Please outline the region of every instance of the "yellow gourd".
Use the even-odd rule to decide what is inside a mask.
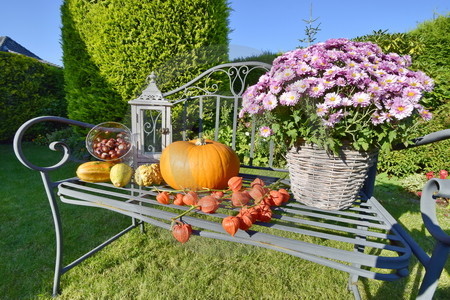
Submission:
[[[82,164],[78,167],[76,173],[78,178],[83,181],[90,182],[108,182],[110,179],[110,171],[114,164],[115,163],[103,161],[91,161]]]

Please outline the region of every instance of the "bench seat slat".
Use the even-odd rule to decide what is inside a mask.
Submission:
[[[338,217],[339,213],[334,213],[324,222],[313,221],[307,218],[316,218],[320,214],[296,209],[280,207],[275,210],[275,214],[272,222],[268,223],[257,222],[256,225],[266,227],[276,233],[266,233],[251,229],[247,231],[239,230],[234,237],[230,237],[232,241],[268,248],[287,253],[295,252],[295,256],[301,257],[314,261],[318,259],[324,264],[343,270],[348,270],[350,264],[355,264],[383,270],[363,270],[356,268],[360,276],[372,278],[379,276],[391,280],[391,276],[385,276],[390,272],[407,268],[411,252],[408,246],[403,242],[402,238],[394,233],[387,233],[388,223],[378,227],[371,208],[371,215],[349,213],[345,213],[343,217]],[[117,188],[108,183],[88,184],[77,181],[61,183],[58,187],[58,195],[62,201],[73,204],[100,207],[111,210],[130,216],[159,227],[170,229],[170,220],[190,207],[171,205],[162,205],[155,200],[156,192],[149,189],[133,188]],[[221,239],[229,239],[221,225],[220,219],[230,215],[222,213],[208,214],[196,211],[182,218],[196,229],[193,234]],[[302,240],[302,236],[336,241],[342,243],[342,248],[338,248],[311,243]],[[208,215],[218,219],[218,221],[209,221],[196,216],[198,215]],[[369,251],[363,252],[354,251],[355,246],[365,246]],[[281,236],[283,232],[289,232],[295,235],[296,239]],[[399,245],[390,245],[391,240],[400,242]],[[344,222],[351,224],[347,228],[339,224]],[[286,206],[299,207],[295,202]],[[163,207],[174,209],[174,212],[165,210]],[[383,250],[383,254],[371,254]],[[368,215],[371,221],[364,221]],[[382,223],[386,221],[381,219],[377,221]],[[357,216],[361,220],[354,220]]]

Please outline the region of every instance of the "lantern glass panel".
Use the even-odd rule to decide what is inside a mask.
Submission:
[[[164,123],[162,110],[144,110],[143,113],[143,123],[142,121],[143,126],[142,130],[143,136],[143,146],[144,154],[149,154],[160,153],[162,150],[162,124]]]

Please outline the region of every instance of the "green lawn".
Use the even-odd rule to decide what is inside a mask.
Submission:
[[[194,235],[189,242],[183,245],[175,241],[167,231],[147,225],[145,234],[135,229],[85,262],[63,275],[61,285],[63,292],[59,299],[352,299],[352,294],[346,290],[348,274],[277,252],[249,246],[201,238]],[[0,275],[0,299],[51,299],[50,293],[53,279],[54,249],[54,233],[51,215],[39,174],[22,166],[15,157],[11,145],[1,144],[0,149],[1,168],[0,229]],[[130,223],[129,218],[103,210],[60,204],[66,244],[64,261],[65,265]],[[377,197],[395,217],[399,219],[424,248],[431,249],[432,241],[422,225],[417,199],[405,192],[395,181],[380,175],[377,181]],[[359,280],[364,299],[410,299],[415,295],[423,269],[413,260],[412,277],[389,283],[365,279]],[[49,165],[55,162],[55,154],[45,148],[29,144],[28,149],[33,161],[42,161],[41,165]],[[446,264],[435,299],[450,299],[450,263]],[[439,208],[442,226],[450,228],[449,208]],[[75,163],[55,175],[61,177],[74,175]]]

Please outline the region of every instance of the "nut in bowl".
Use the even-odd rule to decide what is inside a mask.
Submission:
[[[115,122],[106,122],[97,125],[90,130],[86,138],[86,147],[90,154],[96,158],[106,161],[120,162],[131,152],[132,146],[132,135],[130,130],[123,124]]]

